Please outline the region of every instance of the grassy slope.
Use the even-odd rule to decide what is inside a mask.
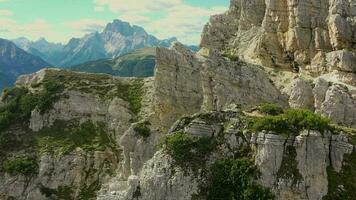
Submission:
[[[103,59],[89,62],[74,66],[70,67],[71,70],[76,71],[96,73],[104,73],[124,77],[148,77],[153,76],[154,72],[155,60],[155,48],[143,48],[119,57],[114,59]]]

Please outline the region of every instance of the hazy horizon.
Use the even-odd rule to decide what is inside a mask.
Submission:
[[[133,25],[137,25],[143,27],[148,33],[153,35],[160,39],[166,39],[172,37],[177,37],[180,42],[187,44],[198,44],[203,27],[208,21],[211,15],[224,12],[228,8],[229,0],[173,0],[168,2],[165,0],[141,0],[137,2],[134,0],[69,0],[53,1],[31,0],[0,0],[0,38],[13,39],[24,37],[34,41],[43,38],[51,42],[60,43],[67,43],[72,37],[81,37],[89,33],[97,31],[102,31],[106,24],[116,19],[126,21]]]

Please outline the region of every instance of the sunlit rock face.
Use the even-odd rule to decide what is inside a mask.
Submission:
[[[295,133],[281,133],[270,131],[254,131],[249,128],[250,120],[264,115],[253,110],[262,103],[272,103],[284,108],[308,109],[329,118],[334,125],[356,127],[356,69],[355,64],[356,24],[356,3],[350,0],[329,1],[325,0],[232,0],[230,8],[225,14],[213,16],[203,30],[201,43],[202,49],[195,54],[176,42],[168,49],[159,47],[156,51],[155,77],[143,79],[130,79],[108,76],[69,72],[62,70],[43,70],[37,73],[20,77],[16,86],[26,88],[35,95],[41,95],[47,76],[54,76],[65,88],[57,94],[52,106],[44,112],[37,107],[30,112],[28,121],[22,125],[14,122],[6,133],[15,138],[19,136],[30,136],[36,138],[34,133],[49,129],[55,133],[65,133],[69,130],[67,126],[55,127],[57,121],[68,122],[75,120],[79,125],[87,121],[98,124],[106,124],[105,135],[109,136],[104,150],[96,138],[91,145],[78,146],[68,154],[51,155],[35,153],[38,163],[38,174],[30,179],[26,177],[4,172],[0,179],[0,199],[13,197],[23,200],[55,198],[68,190],[73,198],[88,193],[92,199],[109,200],[177,200],[204,199],[202,186],[208,179],[202,175],[218,159],[239,155],[240,151],[247,147],[251,149],[248,157],[260,172],[253,182],[270,190],[276,199],[320,200],[332,192],[351,191],[343,186],[351,183],[346,180],[339,180],[338,186],[331,178],[353,173],[355,145],[352,129],[320,131],[314,130],[301,130]],[[217,140],[217,147],[206,155],[205,165],[200,165],[193,170],[180,166],[162,146],[162,139],[179,133],[198,138]],[[133,32],[123,24],[116,26],[108,25],[105,35],[106,39],[114,38],[116,29],[123,29],[122,35],[143,35],[143,31],[136,27]],[[6,158],[28,151],[28,147],[14,151],[10,148],[5,151]],[[119,43],[114,42],[104,48],[113,52]],[[6,95],[0,100],[0,106],[6,105]]]
[[[325,0],[306,0],[298,1],[290,0],[286,1],[276,0],[267,1],[263,0],[246,1],[242,0],[232,0],[230,10],[224,14],[213,16],[205,28],[202,37],[201,46],[206,48],[223,50],[238,55],[242,60],[251,61],[267,66],[274,66],[284,68],[298,68],[315,72],[322,73],[337,69],[338,70],[352,72],[354,65],[350,63],[355,59],[356,23],[356,7],[354,2],[349,0],[337,0],[333,1]]]

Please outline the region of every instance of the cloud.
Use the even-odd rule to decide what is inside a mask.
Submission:
[[[0,9],[0,16],[5,16],[6,17],[14,15],[13,14],[13,12],[9,10]],[[1,0],[0,1],[1,3]]]
[[[220,7],[215,7],[205,8],[188,5],[181,0],[140,0],[140,4],[132,0],[94,0],[96,11],[100,12],[106,9],[119,15],[118,18],[144,27],[149,32],[162,39],[175,36],[182,42],[189,44],[198,44],[200,40],[200,35],[204,25],[207,23],[209,16],[224,12],[227,8],[222,6]]]
[[[20,23],[10,18],[0,18],[0,32],[2,36],[7,38],[12,39],[25,36],[31,40],[36,40],[43,37],[49,40],[49,41],[66,43],[70,38],[75,37],[81,37],[86,34],[102,30],[107,22],[103,20],[89,19],[84,19],[54,24],[52,24],[43,19],[39,19],[25,23]]]
[[[50,24],[46,21],[42,19],[38,19],[25,24],[21,23],[17,23],[15,20],[7,18],[0,18],[1,29],[0,32],[10,36],[13,37],[22,37],[25,32],[26,36],[32,39],[37,39],[41,37],[45,37],[51,39],[49,40],[54,40],[58,41],[61,37],[61,35],[56,31],[54,26]]]
[[[154,34],[159,37],[164,38],[175,36],[181,41],[190,44],[195,44],[199,43],[200,39],[200,35],[204,26],[208,22],[208,17],[214,14],[221,13],[227,9],[224,7],[213,7],[209,9],[199,8],[186,5],[182,5],[172,8],[168,14],[168,15],[160,19],[152,21],[145,25],[146,29]]]
[[[153,12],[162,11],[162,10],[171,8],[178,5],[182,4],[184,2],[181,0],[168,0],[170,1],[164,0],[140,0],[139,3],[137,1],[129,0],[94,0],[94,1],[96,8],[102,8],[98,10],[103,10],[106,6],[110,11],[115,12],[135,12],[139,13],[148,12]]]
[[[72,21],[68,22],[65,22],[64,25],[68,27],[75,32],[74,35],[76,36],[80,36],[84,34],[95,32],[99,32],[103,30],[107,21],[103,20],[91,19],[81,19],[79,20]]]

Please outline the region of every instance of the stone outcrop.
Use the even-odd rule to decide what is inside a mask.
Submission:
[[[347,0],[310,0],[296,1],[290,0],[286,1],[274,0],[270,1],[260,0],[249,1],[239,0],[232,0],[229,11],[224,14],[213,16],[203,31],[201,46],[210,49],[216,49],[234,54],[244,60],[262,65],[297,70],[316,71],[320,74],[333,70],[338,70],[350,72],[354,72],[355,48],[356,28],[355,19],[356,7],[353,1]]]
[[[97,152],[89,153],[79,150],[71,155],[66,155],[58,157],[56,156],[44,155],[40,157],[38,175],[31,177],[20,175],[15,176],[10,174],[5,174],[0,177],[0,194],[8,195],[8,198],[18,199],[39,200],[45,200],[56,194],[60,195],[61,189],[67,188],[67,190],[62,190],[65,195],[73,197],[83,195],[79,193],[91,187],[97,187],[109,178],[111,173],[117,168],[116,164],[118,161],[116,155],[112,152]],[[47,197],[45,191],[50,191],[53,193],[47,193]]]
[[[328,192],[328,167],[332,167],[336,172],[340,172],[344,162],[344,155],[355,154],[356,147],[350,143],[347,136],[342,134],[338,135],[333,135],[326,133],[322,134],[316,131],[303,131],[296,136],[287,136],[264,132],[258,133],[249,133],[242,130],[241,118],[243,118],[242,113],[228,111],[230,112],[215,112],[207,114],[210,116],[223,116],[223,118],[215,118],[211,121],[204,120],[204,115],[193,115],[190,124],[184,118],[173,126],[171,130],[184,130],[189,134],[199,137],[212,137],[209,135],[198,135],[195,133],[208,133],[208,126],[212,127],[217,126],[222,122],[230,124],[229,128],[218,132],[220,133],[224,132],[224,139],[217,151],[211,155],[210,163],[214,162],[218,157],[223,155],[227,156],[246,145],[253,147],[255,163],[261,173],[258,180],[261,185],[272,189],[276,199],[284,200],[285,199],[322,199]],[[98,199],[106,200],[118,198],[119,199],[170,199],[189,200],[195,195],[199,193],[200,184],[205,183],[203,178],[196,172],[183,173],[183,169],[176,165],[172,158],[163,150],[160,150],[147,162],[144,165],[141,172],[128,178],[129,182],[126,189],[119,192],[111,193],[109,192]],[[191,127],[195,127],[193,132]]]
[[[232,104],[237,104],[242,106],[255,105],[265,102],[275,103],[287,106],[287,99],[275,86],[264,71],[257,66],[239,62],[230,61],[220,56],[215,51],[207,52],[202,51],[195,55],[177,42],[170,50],[160,49],[157,50],[157,61],[154,85],[154,110],[157,118],[161,122],[165,122],[165,130],[168,130],[166,125],[172,125],[176,118],[185,114],[192,114],[202,110],[221,110]]]

